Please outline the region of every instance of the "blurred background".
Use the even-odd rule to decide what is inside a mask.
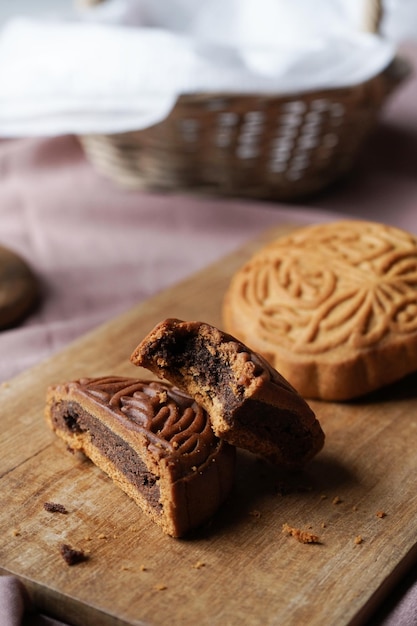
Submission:
[[[99,4],[101,0],[14,0],[10,2],[3,0],[0,4],[0,22],[4,23],[8,18],[21,14],[38,17],[73,17],[78,15],[87,7]],[[384,0],[385,21],[383,29],[384,34],[397,41],[412,38],[417,38],[417,3],[413,0]],[[364,3],[360,0],[342,0],[341,4],[339,0],[330,0],[329,4],[341,5],[349,18],[355,23],[359,24],[362,19]],[[129,2],[122,0],[103,0],[109,5],[118,5],[118,11],[123,11]],[[153,5],[159,4],[154,0]],[[182,4],[175,1],[175,5]]]

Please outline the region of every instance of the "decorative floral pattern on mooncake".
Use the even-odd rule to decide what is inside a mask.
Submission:
[[[231,317],[237,316],[242,327],[245,317],[262,341],[297,353],[318,354],[330,351],[344,345],[355,349],[370,348],[388,334],[404,335],[417,332],[417,239],[404,231],[374,223],[354,221],[311,227],[272,243],[261,250],[235,277],[232,288],[233,294],[228,303],[232,308]]]
[[[128,378],[110,376],[101,378],[81,379],[78,384],[83,393],[92,397],[106,407],[110,407],[114,415],[130,429],[144,433],[160,456],[173,456],[181,459],[186,465],[197,466],[205,462],[214,449],[219,445],[219,441],[212,431],[206,411],[195,402],[191,397],[168,384],[162,382],[144,381]]]

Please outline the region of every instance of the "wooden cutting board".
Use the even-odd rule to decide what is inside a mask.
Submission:
[[[271,231],[225,259],[92,332],[47,361],[1,386],[0,506],[0,571],[17,575],[25,582],[38,608],[76,626],[138,624],[153,626],[280,625],[339,625],[363,623],[370,610],[417,555],[415,476],[417,472],[417,376],[411,377],[365,400],[347,404],[311,403],[327,436],[325,448],[303,473],[289,476],[240,451],[235,491],[210,525],[192,538],[177,541],[164,535],[112,482],[88,461],[70,454],[43,422],[44,393],[49,383],[86,376],[110,374],[151,376],[131,365],[128,358],[139,341],[159,320],[172,316],[187,319],[202,319],[221,327],[220,308],[222,296],[232,274],[255,249],[269,239],[289,229]],[[89,552],[89,560],[73,567],[66,566],[58,551],[62,542]],[[282,533],[283,523],[319,535],[321,544],[304,544]],[[48,513],[43,506],[47,500],[65,505],[68,514]]]

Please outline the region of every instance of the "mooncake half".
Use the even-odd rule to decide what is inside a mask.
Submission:
[[[138,345],[131,358],[134,364],[145,367],[160,377],[168,380],[191,396],[207,410],[215,435],[234,445],[263,456],[274,464],[290,467],[299,467],[303,465],[320,451],[324,442],[324,434],[319,423],[310,407],[288,382],[262,358],[232,336],[209,324],[202,322],[167,319],[157,325]]]
[[[234,483],[235,449],[215,436],[205,410],[186,394],[168,384],[121,377],[110,376],[101,378],[88,378],[51,386],[47,394],[46,419],[51,429],[73,449],[82,451],[148,514],[169,536],[180,537],[211,519],[228,495]]]

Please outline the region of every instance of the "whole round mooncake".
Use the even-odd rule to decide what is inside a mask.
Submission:
[[[354,220],[335,222],[302,228],[263,247],[233,276],[223,303],[224,330],[234,335],[265,357],[304,397],[338,401],[355,398],[398,380],[417,369],[417,238],[403,230],[374,222]]]

